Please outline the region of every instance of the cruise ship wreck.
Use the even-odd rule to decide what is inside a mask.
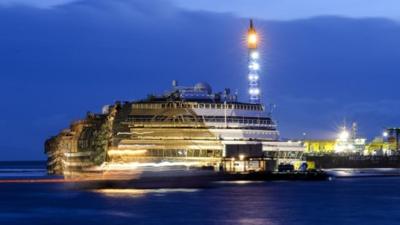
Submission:
[[[48,156],[48,173],[71,177],[91,174],[104,175],[109,174],[132,173],[145,170],[156,171],[160,169],[175,168],[208,168],[232,172],[263,171],[276,169],[280,163],[292,164],[301,158],[303,151],[302,144],[295,142],[280,141],[277,127],[264,105],[260,103],[260,91],[258,87],[258,55],[256,41],[255,30],[251,22],[249,30],[249,102],[239,102],[236,94],[232,94],[229,89],[218,92],[213,92],[209,84],[202,82],[190,87],[179,86],[177,82],[173,80],[172,89],[163,94],[150,96],[144,100],[124,102],[117,102],[112,105],[105,106],[100,114],[88,113],[85,119],[73,122],[68,129],[63,130],[60,134],[47,140],[45,146],[45,151]]]
[[[228,89],[218,93],[213,93],[211,87],[205,83],[199,83],[192,87],[180,87],[174,82],[172,90],[160,96],[151,96],[145,100],[130,102],[117,102],[113,105],[105,106],[101,114],[88,113],[86,119],[77,121],[71,124],[70,128],[64,130],[58,135],[46,141],[46,152],[48,156],[48,173],[68,175],[75,173],[94,171],[127,170],[138,167],[179,166],[202,167],[206,166],[220,169],[241,171],[246,169],[261,170],[271,169],[281,162],[289,163],[300,158],[304,148],[296,142],[279,142],[279,134],[276,125],[262,104],[247,103],[237,102],[237,95],[232,95]]]

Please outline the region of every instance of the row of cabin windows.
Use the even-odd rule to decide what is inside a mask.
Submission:
[[[303,154],[302,152],[296,151],[264,151],[265,157],[276,158],[292,158],[296,159],[301,158],[301,157]]]
[[[193,116],[188,116],[178,117],[174,118],[165,116],[159,116],[155,117],[149,116],[129,116],[128,119],[129,122],[184,122],[225,122],[225,117],[221,117],[207,116],[204,117],[200,116],[195,117]],[[232,123],[255,124],[260,124],[273,125],[273,123],[270,119],[260,118],[237,117],[227,117],[226,120],[228,123]]]
[[[234,104],[212,103],[172,103],[154,104],[148,103],[150,104],[133,104],[132,108],[137,109],[152,109],[173,108],[193,108],[198,109],[196,108],[203,109],[201,108],[208,109],[236,109],[245,110],[262,111],[263,109],[261,105],[254,105],[238,104]]]
[[[153,157],[222,157],[222,150],[207,150],[191,149],[187,150],[183,149],[148,149],[145,154],[146,156]]]

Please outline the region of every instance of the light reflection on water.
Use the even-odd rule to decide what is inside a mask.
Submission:
[[[190,193],[199,191],[199,189],[176,188],[170,188],[172,189],[166,188],[161,188],[159,189],[100,189],[92,190],[92,192],[99,193],[105,196],[110,197],[141,197],[150,194],[155,194],[159,196],[166,195],[164,194],[170,193],[174,193],[181,192]]]
[[[393,187],[400,186],[400,178],[365,178],[353,179],[349,178],[330,181],[312,182],[232,182],[218,185],[214,188],[196,189],[177,188],[167,189],[133,189],[109,188],[84,190],[75,188],[69,190],[63,183],[40,183],[6,184],[0,183],[0,224],[14,225],[25,224],[64,224],[68,225],[99,224],[124,224],[205,225],[252,225],[256,224],[291,225],[335,225],[339,224],[388,225],[398,224],[400,220],[399,207],[400,192],[393,191]]]
[[[237,185],[252,184],[263,183],[266,181],[257,181],[241,180],[238,180],[234,181],[218,181],[214,183],[223,184],[239,184]]]

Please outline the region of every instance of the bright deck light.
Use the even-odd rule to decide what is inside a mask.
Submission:
[[[249,80],[254,81],[258,80],[259,79],[258,75],[254,74],[250,74],[249,76]]]
[[[255,70],[259,70],[260,67],[258,63],[255,62],[253,63],[249,66],[251,70],[252,69]]]
[[[249,94],[252,95],[258,95],[260,92],[261,91],[257,88],[252,88],[249,90]]]
[[[258,59],[259,57],[259,53],[257,52],[252,52],[251,54],[251,58],[254,59]]]

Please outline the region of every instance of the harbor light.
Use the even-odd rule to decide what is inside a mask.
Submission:
[[[350,136],[348,131],[344,129],[343,131],[339,133],[339,139],[342,140],[347,140],[349,137]]]
[[[388,137],[388,135],[389,135],[387,131],[384,131],[382,134],[383,137]]]

